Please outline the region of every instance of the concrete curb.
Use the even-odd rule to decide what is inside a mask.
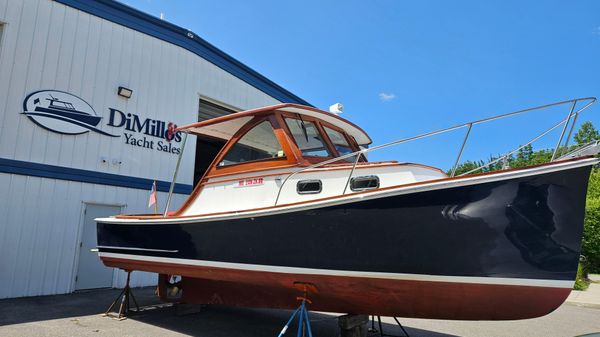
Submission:
[[[573,305],[590,308],[595,308],[600,309],[600,283],[591,283],[586,291],[579,291],[573,290],[565,302]]]

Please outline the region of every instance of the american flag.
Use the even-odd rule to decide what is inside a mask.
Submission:
[[[150,206],[154,205],[155,211],[155,213],[159,213],[157,211],[157,195],[156,184],[156,180],[154,180],[153,183],[149,200],[148,205],[148,207],[152,207]]]

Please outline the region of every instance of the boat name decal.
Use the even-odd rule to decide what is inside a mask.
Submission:
[[[264,183],[264,178],[260,177],[262,178],[254,178],[250,179],[240,180],[237,182],[236,187],[243,187],[252,186],[263,185]]]

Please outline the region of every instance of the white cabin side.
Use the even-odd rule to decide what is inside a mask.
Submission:
[[[321,168],[309,170],[294,175],[283,184],[286,178],[293,171],[287,170],[267,170],[259,173],[237,174],[231,177],[221,177],[217,179],[209,179],[204,185],[198,196],[181,215],[186,216],[224,212],[241,211],[274,206],[278,195],[277,205],[282,205],[333,197],[343,194],[351,172],[351,164],[343,168]],[[362,165],[353,172],[352,178],[378,179],[378,187],[358,188],[351,186],[347,187],[345,194],[349,194],[361,191],[407,184],[423,181],[447,178],[445,174],[437,169],[411,164],[374,163],[369,165]],[[304,191],[300,190],[303,182],[314,183]]]

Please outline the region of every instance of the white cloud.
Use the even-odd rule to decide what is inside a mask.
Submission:
[[[394,93],[387,93],[381,92],[383,93],[379,93],[379,95],[378,95],[381,101],[385,102],[393,100],[397,97],[396,96]]]

